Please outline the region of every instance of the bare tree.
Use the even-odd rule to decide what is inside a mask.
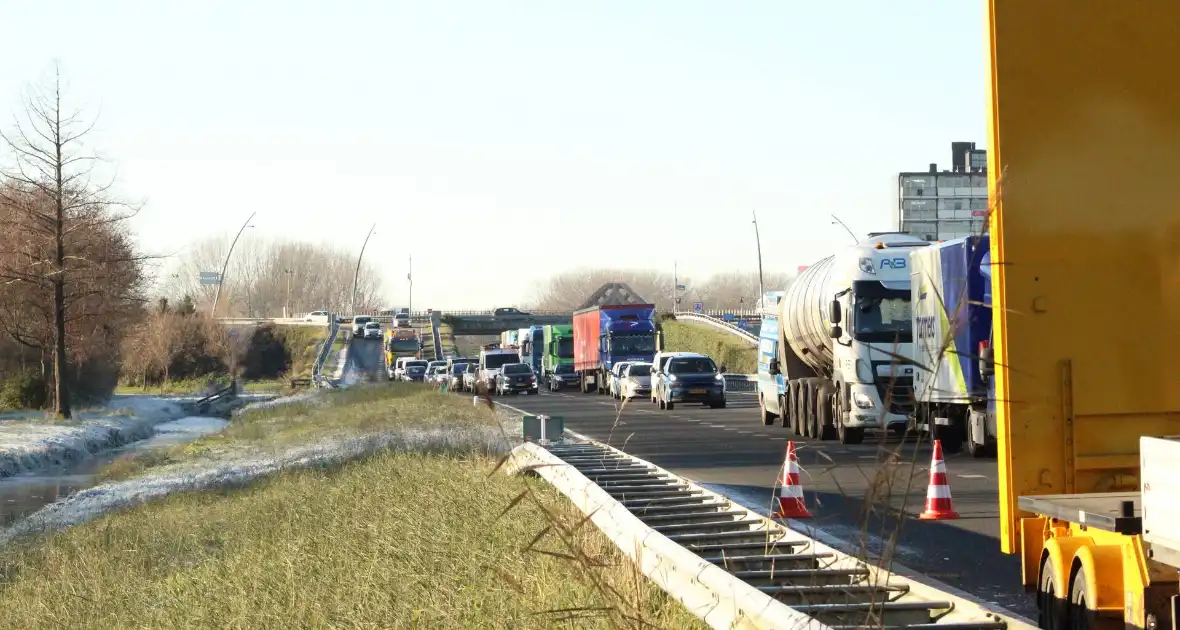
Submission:
[[[23,116],[17,117],[13,130],[0,133],[0,140],[13,152],[13,166],[6,171],[4,186],[0,188],[0,201],[4,206],[0,227],[5,241],[0,256],[0,281],[22,296],[0,319],[0,324],[13,340],[27,346],[49,350],[53,376],[53,407],[57,417],[71,417],[71,399],[67,383],[70,343],[68,329],[85,330],[101,324],[104,306],[137,299],[143,258],[136,254],[129,238],[118,226],[137,212],[137,208],[111,198],[111,183],[97,184],[90,179],[97,157],[85,153],[84,141],[93,127],[80,112],[66,109],[60,70],[55,64],[51,77],[27,89]]]
[[[761,296],[759,290],[759,277],[757,272],[726,271],[717,273],[692,287],[691,292],[695,299],[704,302],[705,309],[750,309],[757,308]],[[794,275],[786,273],[771,273],[764,276],[763,288],[767,291],[785,290],[794,279]]]
[[[239,242],[231,260],[222,291],[226,314],[251,317],[271,317],[280,314],[287,305],[293,313],[321,310],[340,312],[349,305],[356,260],[354,253],[329,246],[298,242],[252,238]],[[211,286],[198,284],[199,271],[221,268],[228,245],[228,238],[220,236],[199,242],[177,260],[173,267],[162,277],[161,291],[173,300],[185,295],[193,296],[200,308],[210,303],[214,294]],[[363,310],[375,310],[381,306],[382,274],[378,268],[368,263],[362,265],[358,283],[358,306]]]

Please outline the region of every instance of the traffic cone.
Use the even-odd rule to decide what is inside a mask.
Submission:
[[[808,518],[812,516],[804,504],[803,490],[800,481],[800,470],[793,440],[789,441],[780,486],[777,506],[773,513],[773,518]]]
[[[946,475],[946,466],[940,440],[935,440],[934,443],[927,495],[924,511],[918,517],[923,520],[949,520],[956,519],[960,516],[953,510],[951,494]]]

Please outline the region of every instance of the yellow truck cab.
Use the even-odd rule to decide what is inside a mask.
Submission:
[[[988,0],[989,77],[989,185],[993,208],[990,219],[1002,551],[1022,556],[1024,585],[1037,593],[1041,628],[1175,628],[1180,540],[1180,443],[1165,436],[1180,435],[1180,371],[1173,362],[1180,356],[1180,85],[1174,80],[1180,55],[1180,1],[1159,0],[1125,3],[1067,0]]]

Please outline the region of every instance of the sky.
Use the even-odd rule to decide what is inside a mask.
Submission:
[[[377,226],[364,258],[384,271],[389,305],[405,306],[407,261],[413,255],[414,306],[455,309],[511,305],[527,300],[548,275],[577,267],[646,267],[700,277],[721,271],[758,269],[751,212],[757,211],[765,269],[784,272],[814,262],[853,239],[830,218],[834,213],[858,235],[895,228],[897,172],[949,164],[951,141],[973,141],[985,149],[985,3],[939,0],[812,2],[789,1],[611,0],[308,2],[0,1],[8,53],[0,57],[0,125],[20,110],[22,89],[60,61],[72,101],[98,119],[90,144],[117,169],[117,192],[146,204],[132,225],[143,247],[158,254],[180,254],[201,238],[234,233],[252,212],[258,212],[244,238],[296,239],[359,250],[371,224]]]

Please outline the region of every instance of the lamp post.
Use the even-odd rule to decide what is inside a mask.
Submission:
[[[284,317],[291,317],[290,307],[291,285],[291,280],[293,273],[293,269],[284,269],[284,272],[287,277],[287,286],[286,299],[284,311]]]
[[[412,278],[412,253],[408,259],[407,282],[408,280],[408,300],[407,309],[412,315],[412,289],[413,285]]]
[[[248,225],[256,214],[256,212],[251,214],[242,226],[232,242],[223,264],[223,267],[218,282],[210,317],[214,319],[219,302],[222,286],[224,285],[230,257],[235,246],[245,229],[252,226]]]
[[[758,225],[756,217],[756,212],[752,210],[752,223],[754,227],[756,239],[756,245],[758,260],[759,286],[759,306],[764,308],[763,300],[764,290],[763,267],[760,244],[760,237]]]
[[[859,242],[857,238],[850,228],[841,220],[834,214],[831,215],[834,220],[831,224],[834,225],[839,225],[844,228],[853,240],[855,242]]]
[[[354,280],[352,289],[350,309],[353,316],[356,316],[356,302],[359,274],[364,252],[368,242],[375,231],[375,222],[367,234],[363,243],[358,257],[354,274]]]

